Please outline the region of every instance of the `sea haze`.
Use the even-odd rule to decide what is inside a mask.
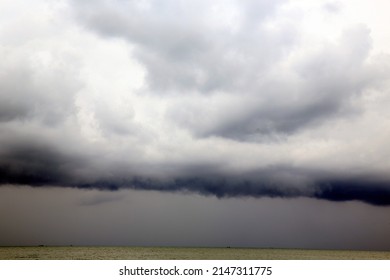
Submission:
[[[83,246],[154,246],[237,247],[329,249],[390,250],[390,224],[388,218],[390,214],[390,208],[373,206],[360,202],[348,202],[338,203],[305,198],[288,199],[274,198],[237,198],[219,199],[213,196],[204,197],[200,195],[151,191],[122,190],[116,191],[81,190],[68,188],[37,188],[12,186],[0,188],[0,219],[2,223],[1,245],[14,246],[44,245]]]
[[[0,5],[0,214],[2,219],[0,245],[70,245],[220,246],[355,249],[389,250],[390,168],[390,35],[384,27],[390,25],[388,14],[390,4],[381,0],[300,1],[274,0],[243,1],[233,0],[162,1],[98,0],[94,1],[56,0],[3,0]]]

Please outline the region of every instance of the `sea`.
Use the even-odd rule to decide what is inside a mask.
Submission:
[[[90,247],[68,246],[30,246],[28,247],[0,247],[0,260],[390,260],[390,251],[368,251],[346,250],[319,250],[297,249],[280,249],[258,248],[232,248],[228,247],[224,248],[188,247],[106,247],[98,246]]]

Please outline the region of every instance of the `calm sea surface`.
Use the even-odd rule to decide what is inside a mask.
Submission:
[[[101,259],[106,260],[162,260],[166,259],[171,260],[177,259],[204,260],[212,259],[219,260],[227,260],[231,259],[236,260],[254,260],[258,259],[277,260],[306,260],[310,259],[319,260],[336,260],[341,259],[352,260],[356,259],[361,260],[366,260],[371,259],[378,260],[383,259],[390,260],[390,251],[357,251],[335,250],[311,250],[289,249],[269,249],[247,248],[194,248],[172,247],[0,247],[0,260],[25,260],[29,259],[42,260],[97,260]]]

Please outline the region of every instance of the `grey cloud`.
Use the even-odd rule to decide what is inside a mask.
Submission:
[[[33,61],[34,55],[17,49],[13,51],[3,51],[2,54],[7,56],[0,67],[0,121],[6,122],[14,120],[18,121],[37,120],[48,125],[53,125],[61,123],[64,119],[68,117],[74,109],[74,98],[81,85],[77,79],[72,73],[72,65],[65,67],[59,67],[60,61],[56,61],[51,65],[45,65]]]
[[[230,28],[207,24],[214,19],[209,15],[213,7],[203,2],[180,4],[168,1],[163,4],[154,1],[146,2],[148,7],[142,7],[132,2],[110,3],[102,1],[99,5],[76,5],[79,20],[87,26],[105,36],[123,38],[135,45],[133,54],[147,69],[148,94],[177,94],[178,101],[182,95],[223,95],[231,104],[218,103],[209,108],[195,99],[189,101],[177,102],[174,106],[170,106],[166,116],[171,121],[188,130],[196,137],[218,136],[243,141],[266,141],[276,135],[280,136],[292,134],[335,117],[356,113],[358,109],[350,105],[351,99],[360,94],[366,89],[374,86],[372,70],[366,60],[371,48],[371,41],[369,29],[363,25],[346,29],[337,43],[330,43],[319,49],[308,49],[308,54],[294,62],[290,69],[282,69],[279,63],[294,53],[296,47],[300,46],[300,32],[290,25],[275,17],[275,11],[284,1],[253,1],[242,3],[231,1],[239,15]],[[266,27],[269,21],[277,26],[270,29]],[[237,104],[235,96],[242,98]],[[202,116],[194,119],[193,115]],[[335,3],[326,6],[334,7]],[[269,75],[272,71],[278,74]]]
[[[328,12],[331,13],[338,13],[342,8],[342,6],[340,2],[336,1],[331,1],[333,2],[328,2],[324,4],[323,5],[323,9]]]
[[[188,91],[194,90],[204,93],[208,93],[219,90],[245,90],[247,84],[254,80],[273,63],[278,60],[286,45],[292,44],[294,40],[294,30],[285,25],[279,32],[268,32],[262,25],[282,1],[249,1],[242,3],[235,1],[229,2],[241,15],[232,23],[232,27],[216,27],[212,20],[219,15],[218,5],[223,5],[217,1],[213,10],[213,5],[206,1],[179,3],[175,1],[165,1],[161,3],[154,1],[147,2],[148,8],[142,8],[134,2],[122,2],[117,4],[114,0],[115,5],[104,2],[99,5],[90,6],[86,5],[76,5],[80,21],[105,36],[119,37],[127,39],[131,43],[136,45],[135,55],[147,68],[147,80],[152,92],[159,94],[178,90],[184,94]],[[247,21],[251,22],[249,29]],[[234,27],[239,30],[233,32]]]
[[[371,48],[371,40],[368,29],[364,26],[357,26],[344,31],[342,36],[336,44],[330,44],[296,61],[290,70],[280,70],[279,76],[266,77],[261,80],[251,79],[252,88],[248,90],[248,86],[241,87],[244,92],[231,92],[226,94],[226,99],[231,98],[232,102],[227,106],[222,103],[217,103],[212,109],[203,103],[196,104],[182,103],[182,108],[171,108],[170,117],[177,120],[179,124],[201,137],[218,136],[247,141],[263,141],[273,135],[293,134],[328,120],[354,115],[361,109],[353,106],[352,100],[368,89],[378,88],[378,79],[388,79],[383,75],[378,74],[383,65],[373,65],[366,61]],[[230,94],[242,96],[242,100],[232,99]],[[210,126],[201,124],[208,121],[212,123]],[[201,118],[195,119],[191,116],[198,114]],[[196,122],[200,122],[199,127]]]

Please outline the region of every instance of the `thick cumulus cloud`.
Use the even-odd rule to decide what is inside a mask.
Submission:
[[[236,1],[217,1],[212,4],[200,1],[193,3],[166,1],[162,4],[155,1],[146,1],[144,5],[130,1],[100,1],[100,3],[84,4],[79,11],[81,21],[107,38],[120,37],[135,45],[134,56],[146,69],[146,81],[149,93],[159,95],[175,94],[180,102],[168,111],[171,120],[188,129],[197,137],[218,136],[242,140],[265,137],[272,133],[288,134],[305,127],[349,110],[347,102],[372,84],[375,74],[366,60],[371,47],[369,29],[363,25],[344,27],[336,42],[322,42],[320,47],[301,45],[299,26],[290,23],[294,18],[283,19],[284,15],[275,14],[282,1],[249,1],[243,4]],[[293,57],[299,52],[304,52],[301,57]]]
[[[371,22],[357,22],[346,17],[349,6],[327,1],[300,4],[284,1],[109,1],[39,1],[33,6],[22,1],[4,1],[2,10],[0,38],[0,184],[52,185],[107,189],[130,188],[193,192],[221,197],[244,196],[296,197],[303,196],[337,201],[358,200],[377,205],[390,205],[390,179],[388,175],[390,152],[387,145],[389,138],[389,56],[378,51]],[[20,11],[18,2],[31,7]]]

